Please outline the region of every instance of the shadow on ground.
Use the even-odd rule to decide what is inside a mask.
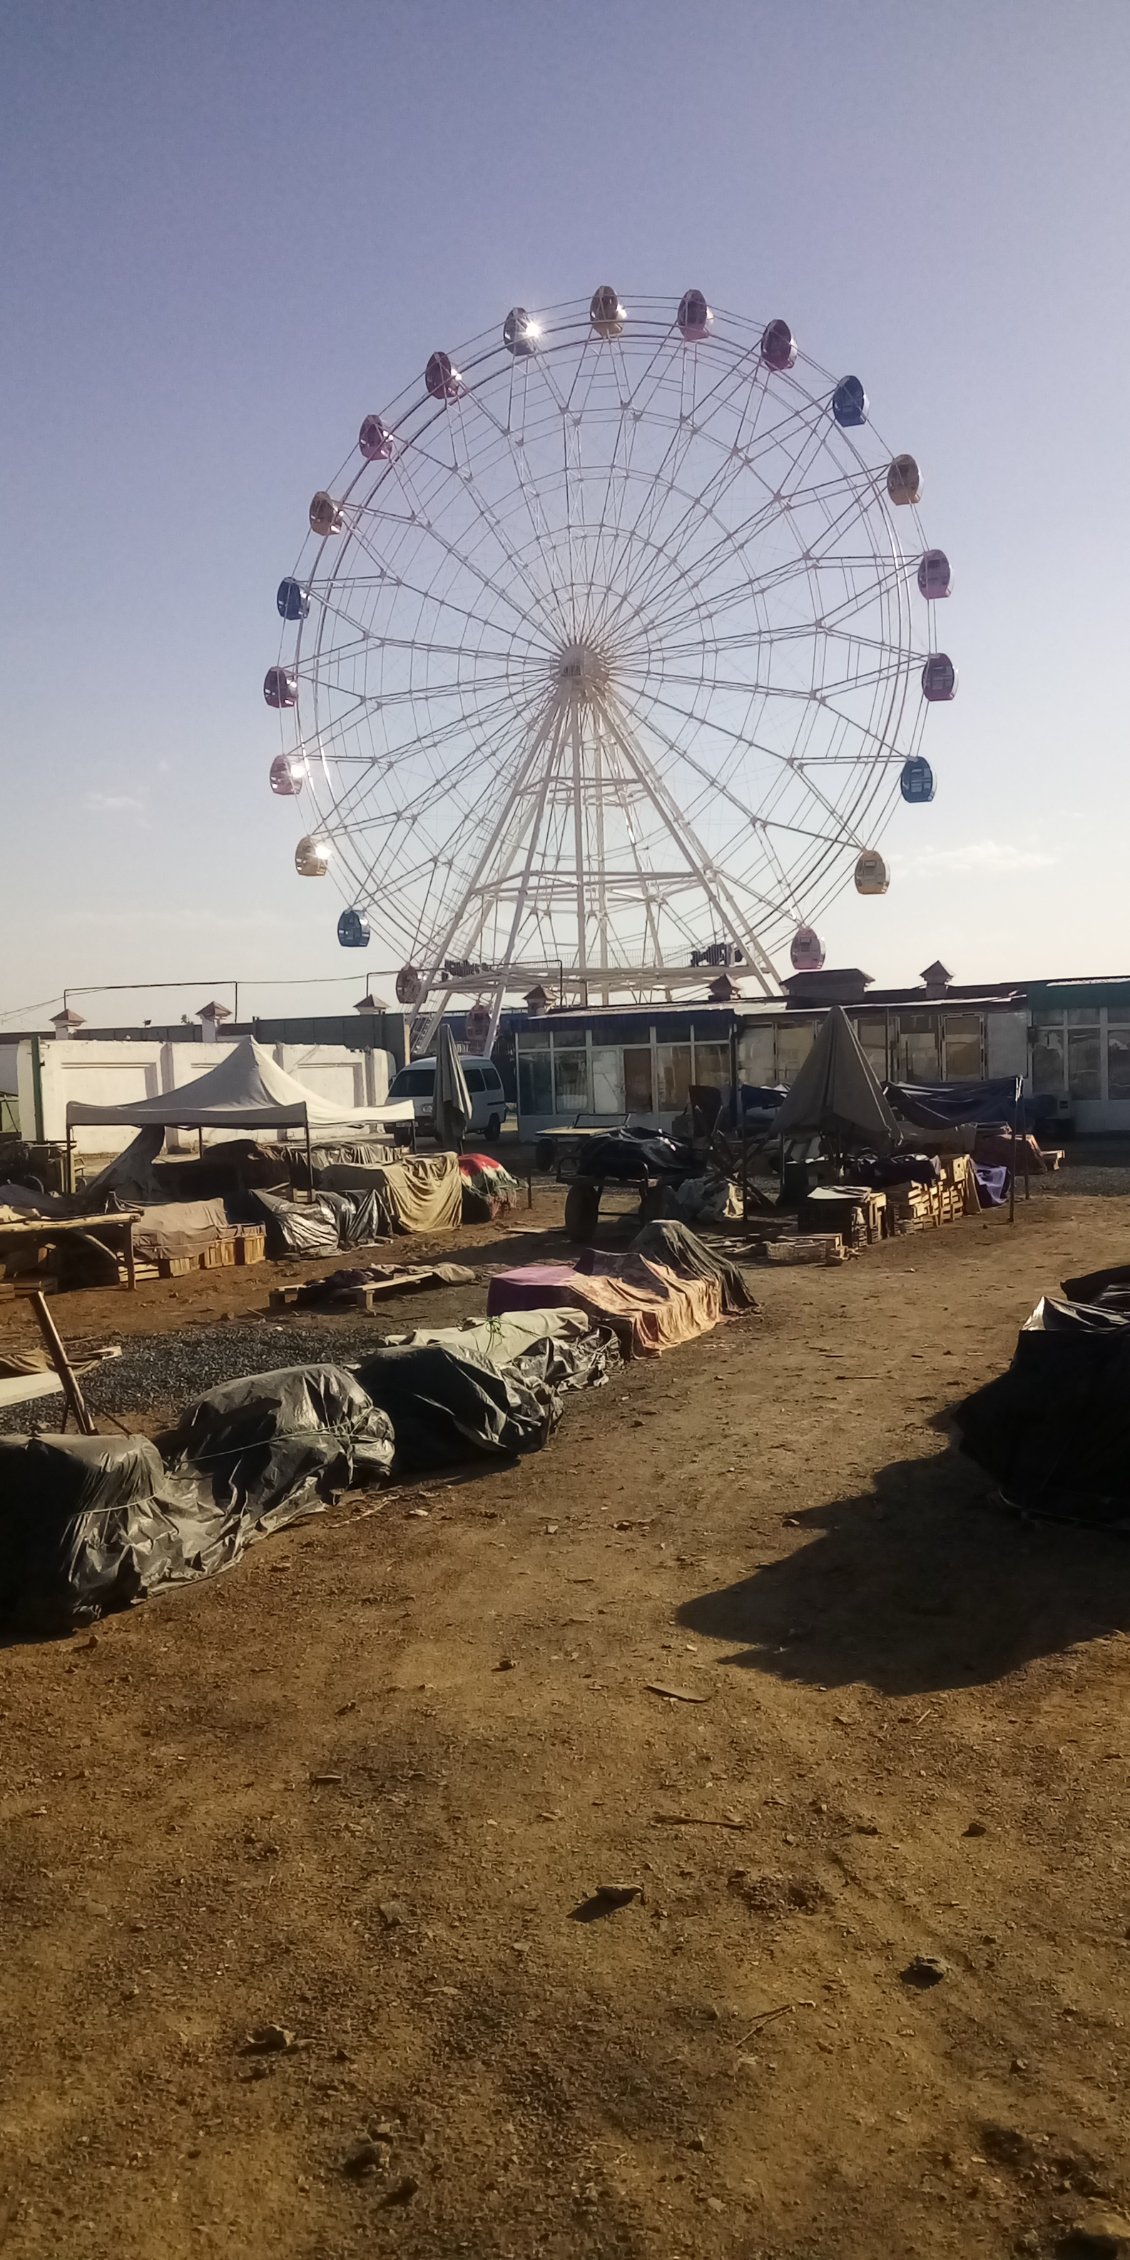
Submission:
[[[813,1538],[737,1583],[696,1597],[678,1611],[678,1622],[691,1632],[735,1645],[726,1662],[787,1680],[827,1687],[862,1681],[889,1695],[907,1695],[992,1682],[1036,1658],[1130,1626],[1130,1541],[1063,1524],[1024,1521],[995,1502],[986,1477],[947,1449],[931,1456],[894,1462],[879,1472],[872,1490],[797,1515],[797,1524]]]

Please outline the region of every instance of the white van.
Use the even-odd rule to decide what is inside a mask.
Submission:
[[[461,1057],[461,1063],[472,1102],[472,1116],[469,1129],[492,1141],[498,1138],[510,1110],[497,1069],[490,1060]],[[412,1103],[418,1132],[429,1135],[433,1132],[434,1094],[436,1062],[434,1057],[423,1057],[400,1069],[389,1088],[388,1100],[410,1099]]]

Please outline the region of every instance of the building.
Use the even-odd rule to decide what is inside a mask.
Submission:
[[[1130,978],[958,984],[936,963],[916,987],[879,989],[857,968],[794,976],[780,1000],[658,1004],[513,1016],[520,1132],[526,1138],[585,1113],[617,1120],[627,1113],[668,1126],[684,1106],[690,1083],[730,1085],[734,1045],[742,1083],[785,1087],[796,1077],[829,1005],[842,1002],[880,1081],[929,1084],[1020,1074],[1065,1136],[1130,1133]]]

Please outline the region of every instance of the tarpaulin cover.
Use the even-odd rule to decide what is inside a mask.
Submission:
[[[0,1611],[47,1628],[80,1622],[174,1584],[211,1574],[236,1562],[252,1541],[306,1515],[353,1484],[386,1474],[393,1458],[390,1426],[348,1371],[322,1366],[255,1375],[224,1385],[186,1411],[162,1449],[145,1437],[0,1437]]]
[[[1063,1281],[1063,1293],[1071,1302],[1101,1305],[1118,1309],[1130,1307],[1130,1266],[1114,1266]]]
[[[500,1367],[468,1348],[434,1344],[384,1348],[356,1368],[359,1381],[391,1420],[396,1438],[396,1473],[460,1463],[475,1451],[490,1456],[510,1456],[543,1447],[560,1417],[562,1387],[603,1376],[609,1346],[590,1331],[571,1344],[544,1335],[515,1362]]]
[[[1130,1527],[1130,1316],[1115,1309],[1044,1298],[1021,1330],[1010,1369],[965,1400],[954,1415],[964,1451],[995,1479],[1008,1501],[1026,1510],[1106,1527]]]
[[[406,1233],[425,1233],[458,1228],[462,1218],[462,1181],[457,1156],[449,1151],[428,1155],[416,1155],[386,1166],[378,1174],[375,1190],[390,1215],[396,1229]]]
[[[336,1252],[341,1245],[340,1221],[338,1213],[328,1198],[319,1195],[309,1203],[301,1204],[257,1188],[250,1196],[266,1220],[269,1255],[274,1257],[284,1254],[311,1256]]]
[[[214,1199],[185,1202],[168,1202],[143,1208],[136,1217],[133,1238],[135,1252],[144,1259],[155,1260],[160,1258],[195,1254],[205,1247],[234,1236],[233,1228],[228,1225],[223,1200]]]
[[[1011,1120],[1021,1097],[1023,1082],[1019,1076],[927,1086],[886,1084],[885,1089],[887,1099],[898,1114],[913,1125],[925,1128],[953,1128],[967,1124],[997,1124]]]
[[[773,1121],[773,1135],[788,1139],[819,1135],[843,1144],[865,1144],[880,1152],[898,1142],[898,1130],[880,1084],[841,1006],[830,1009],[812,1048]]]
[[[497,1368],[514,1363],[536,1344],[548,1338],[574,1345],[592,1331],[587,1315],[575,1309],[540,1308],[449,1326],[415,1329],[403,1335],[385,1337],[386,1346],[419,1346],[428,1344],[466,1350]]]
[[[520,1190],[517,1180],[492,1156],[465,1153],[458,1156],[459,1168],[463,1183],[462,1218],[464,1224],[490,1221],[514,1207]]]
[[[631,1242],[629,1251],[661,1265],[683,1278],[711,1278],[717,1280],[721,1289],[723,1311],[730,1314],[759,1308],[750,1283],[739,1266],[700,1238],[684,1224],[669,1219],[645,1224]]]
[[[683,1272],[647,1257],[635,1244],[623,1256],[611,1257],[588,1250],[575,1266],[535,1264],[495,1273],[488,1292],[488,1315],[544,1307],[574,1307],[588,1313],[591,1322],[614,1329],[624,1355],[657,1353],[712,1329],[722,1313],[722,1285],[715,1269]]]
[[[175,1429],[160,1440],[166,1465],[175,1473],[189,1473],[206,1479],[215,1505],[242,1516],[253,1501],[258,1523],[285,1503],[291,1516],[348,1485],[356,1473],[368,1478],[387,1474],[392,1462],[393,1440],[389,1423],[349,1371],[327,1364],[295,1367],[237,1378],[211,1391],[183,1411]]]
[[[250,1542],[312,1512],[346,1488],[386,1476],[394,1460],[399,1474],[465,1461],[472,1453],[512,1455],[542,1446],[557,1423],[564,1391],[602,1380],[617,1347],[608,1334],[543,1316],[523,1322],[507,1341],[488,1325],[477,1328],[478,1341],[383,1348],[353,1371],[324,1364],[242,1377],[195,1401],[158,1445],[145,1437],[0,1437],[0,1614],[35,1629],[64,1629],[172,1585],[213,1573],[236,1562]]]

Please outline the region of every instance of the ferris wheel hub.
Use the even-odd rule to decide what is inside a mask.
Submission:
[[[598,647],[582,642],[575,642],[563,648],[558,665],[558,679],[563,691],[574,698],[588,697],[608,688],[611,672],[608,660]]]

